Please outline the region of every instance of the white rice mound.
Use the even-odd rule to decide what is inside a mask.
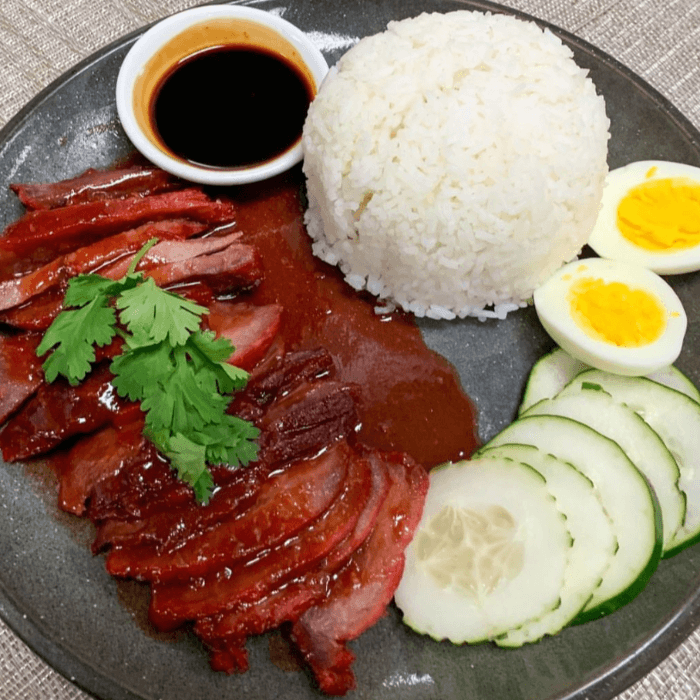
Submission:
[[[416,315],[439,319],[471,316],[501,318],[528,301],[536,288],[564,263],[576,257],[587,240],[599,210],[605,176],[609,122],[603,100],[584,70],[574,63],[571,52],[552,32],[510,16],[461,11],[429,14],[389,24],[386,32],[360,40],[330,71],[311,106],[303,133],[304,165],[309,201],[306,222],[316,256],[340,268],[350,286],[379,296],[378,311],[400,307]]]

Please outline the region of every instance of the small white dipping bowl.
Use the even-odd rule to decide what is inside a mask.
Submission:
[[[118,113],[125,132],[137,149],[149,160],[166,171],[187,180],[203,184],[220,185],[242,184],[264,180],[285,171],[302,160],[301,139],[280,155],[260,163],[230,168],[200,165],[180,157],[167,150],[155,132],[150,115],[151,100],[162,79],[181,61],[199,52],[224,45],[241,46],[262,49],[280,56],[303,74],[316,93],[328,70],[328,64],[320,51],[301,30],[287,21],[265,11],[249,7],[226,5],[210,5],[190,9],[174,15],[154,25],[139,38],[127,54],[119,71],[116,88],[116,101]]]

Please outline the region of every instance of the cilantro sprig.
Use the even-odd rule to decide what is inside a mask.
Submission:
[[[60,374],[72,385],[78,385],[90,371],[96,357],[95,348],[109,345],[118,334],[123,340],[122,352],[113,359],[110,368],[114,376],[112,383],[120,396],[140,403],[145,416],[144,434],[169,459],[179,478],[192,486],[198,502],[207,502],[215,485],[206,464],[223,463],[234,466],[247,465],[256,458],[258,430],[251,424],[226,412],[233,392],[244,387],[249,376],[245,371],[228,363],[234,349],[229,341],[201,328],[201,317],[208,309],[176,294],[164,290],[135,270],[139,260],[157,240],[152,238],[137,254],[124,277],[116,281],[94,274],[78,275],[70,281],[64,299],[65,310],[60,313],[46,332],[36,351],[39,358],[53,349],[43,365],[46,380],[52,383]]]

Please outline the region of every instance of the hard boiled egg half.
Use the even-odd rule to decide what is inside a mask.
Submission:
[[[609,172],[604,187],[600,214],[588,242],[598,255],[643,266],[660,274],[678,274],[700,269],[700,168],[678,163],[663,161],[638,161]]]
[[[553,339],[572,356],[589,365],[607,371],[630,376],[644,375],[673,363],[679,355],[687,326],[687,317],[679,299],[668,283],[649,269],[612,260],[593,258],[568,263],[534,292],[534,304],[541,323]]]

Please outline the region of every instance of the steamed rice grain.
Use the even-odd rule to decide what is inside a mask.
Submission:
[[[548,30],[510,16],[459,11],[429,14],[389,24],[386,32],[359,41],[330,71],[310,109],[303,133],[304,164],[309,200],[306,222],[317,256],[341,268],[349,284],[377,295],[380,308],[400,307],[419,316],[438,318],[503,316],[530,300],[534,289],[564,263],[574,258],[586,241],[598,214],[607,167],[608,122],[603,101],[586,72],[575,64],[570,50]]]

